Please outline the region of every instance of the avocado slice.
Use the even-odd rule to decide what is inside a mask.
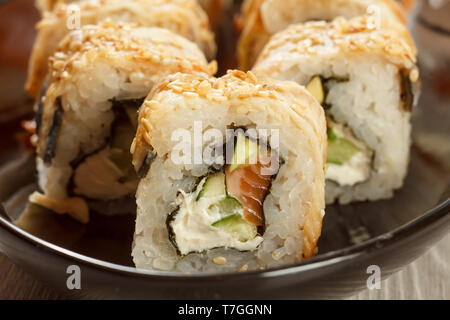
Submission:
[[[257,154],[258,150],[258,146],[257,142],[251,140],[247,137],[239,130],[237,137],[235,146],[232,160],[230,164],[227,169],[231,172],[243,165],[249,164],[249,159]]]
[[[225,184],[225,177],[224,173],[220,172],[219,173],[213,174],[206,178],[206,180],[203,185],[202,189],[199,193],[196,199],[197,202],[199,200],[203,197],[215,197],[223,195],[226,195]]]
[[[340,137],[336,134],[332,128],[328,128],[327,134],[328,136],[328,146],[327,159],[327,163],[331,163],[339,165],[342,165],[347,162],[357,153],[361,151],[358,147],[346,138]]]
[[[230,234],[235,238],[242,242],[244,242],[253,239],[257,236],[257,227],[243,219],[240,214],[233,214],[217,221],[212,224],[213,227],[219,228]]]
[[[323,82],[321,77],[317,75],[318,76],[314,76],[306,86],[306,88],[314,97],[319,103],[321,105],[323,105],[325,98],[325,92]]]

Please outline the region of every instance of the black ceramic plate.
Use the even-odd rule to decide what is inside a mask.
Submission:
[[[414,133],[409,174],[402,189],[390,200],[328,207],[324,222],[323,235],[319,242],[319,255],[309,260],[275,269],[242,273],[186,275],[163,272],[137,270],[133,268],[130,253],[135,218],[129,215],[107,218],[95,213],[89,225],[82,225],[65,216],[60,216],[28,203],[27,196],[37,188],[33,156],[20,146],[20,121],[31,116],[31,105],[22,89],[25,75],[27,57],[34,37],[33,25],[38,17],[30,0],[16,0],[0,5],[0,94],[0,144],[0,199],[4,207],[0,212],[0,249],[18,264],[43,281],[67,293],[67,267],[74,264],[81,268],[81,290],[70,291],[75,295],[96,298],[334,298],[350,296],[365,288],[368,277],[367,268],[371,265],[379,266],[384,279],[418,257],[450,231],[449,175],[450,143],[450,94],[448,72],[423,72],[424,93],[419,106],[413,113]],[[442,41],[449,41],[449,35],[420,24],[416,32],[429,32]],[[224,52],[231,45],[226,42],[221,44]],[[227,60],[226,65],[232,67],[232,61]],[[222,38],[230,36],[222,31]]]

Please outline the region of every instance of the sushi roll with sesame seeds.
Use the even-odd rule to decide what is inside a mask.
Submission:
[[[405,25],[406,21],[404,12],[400,5],[394,0],[245,0],[242,7],[238,25],[241,32],[237,52],[239,63],[239,67],[243,70],[251,69],[261,51],[272,35],[283,30],[292,24],[318,20],[330,21],[337,17],[342,16],[346,18],[351,18],[367,14],[371,14],[378,23],[382,24],[387,20],[391,26],[397,28],[403,32],[405,36],[409,36]],[[412,43],[412,37],[408,40]]]
[[[411,126],[410,121],[411,109],[417,100],[420,88],[419,73],[416,63],[415,51],[404,37],[393,28],[375,27],[369,16],[350,19],[338,18],[331,22],[312,22],[292,26],[274,36],[262,52],[253,70],[258,75],[270,76],[282,80],[291,80],[306,86],[324,108],[328,121],[328,141],[326,197],[327,203],[338,201],[343,204],[356,201],[387,199],[393,196],[393,191],[401,187],[408,168]]]
[[[46,11],[41,20],[37,25],[38,34],[32,50],[28,70],[28,77],[26,85],[26,89],[33,98],[37,98],[40,92],[48,70],[48,58],[53,54],[59,43],[69,32],[78,29],[82,26],[90,24],[94,25],[106,19],[110,19],[116,22],[134,23],[140,26],[158,27],[170,30],[196,43],[209,60],[214,58],[216,50],[214,35],[210,30],[208,17],[196,0],[94,0],[69,1],[45,1],[41,3],[42,10]]]
[[[95,207],[107,200],[109,209],[101,209],[106,215],[110,210],[121,210],[119,203],[134,202],[134,195],[137,185],[137,178],[131,164],[130,146],[137,128],[137,110],[152,87],[161,77],[178,72],[193,73],[210,71],[205,57],[195,44],[165,29],[135,26],[108,21],[96,26],[86,26],[68,35],[62,42],[56,53],[50,59],[50,78],[48,88],[39,106],[36,117],[38,141],[37,146],[37,166],[42,193],[35,192],[30,199],[34,203],[47,207],[58,213],[66,213],[83,222],[88,222],[88,203]]]
[[[137,193],[137,217],[132,256],[137,268],[168,270],[183,272],[242,271],[270,267],[311,257],[315,254],[324,214],[324,169],[326,146],[326,123],[323,109],[306,89],[292,82],[258,79],[251,73],[231,71],[220,79],[206,76],[181,74],[174,75],[155,86],[141,108],[137,133],[132,145],[133,163],[141,177]]]

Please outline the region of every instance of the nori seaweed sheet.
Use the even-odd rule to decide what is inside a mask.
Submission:
[[[43,108],[44,104],[42,100],[45,95],[46,92],[46,88],[44,86],[41,90],[38,100],[36,104],[37,105],[35,117],[36,129],[36,134],[39,135],[40,130],[42,123],[42,116]]]
[[[412,90],[412,86],[411,82],[409,78],[409,74],[406,70],[402,70],[401,72],[400,70],[400,87],[401,91],[400,98],[403,103],[403,109],[408,112],[412,111],[412,109],[414,98]]]
[[[47,143],[44,153],[43,158],[45,164],[50,164],[52,160],[55,155],[55,151],[59,132],[62,124],[62,120],[63,110],[60,96],[56,100],[57,108],[54,113],[52,123],[48,134]]]

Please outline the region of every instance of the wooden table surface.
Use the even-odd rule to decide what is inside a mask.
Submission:
[[[433,248],[420,258],[408,266],[404,269],[383,282],[380,290],[375,290],[362,292],[351,299],[450,299],[450,235],[448,235]],[[64,295],[41,283],[15,265],[4,255],[0,253],[0,299],[66,299]]]

